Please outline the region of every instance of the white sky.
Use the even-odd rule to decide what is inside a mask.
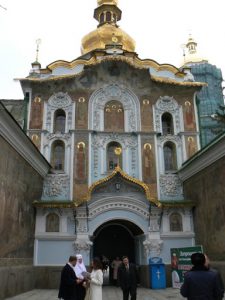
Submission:
[[[19,82],[15,83],[12,79],[27,76],[31,68],[31,63],[36,59],[36,39],[41,38],[42,42],[40,46],[39,59],[43,69],[52,62],[60,59],[70,61],[80,56],[80,47],[82,37],[96,28],[98,23],[93,17],[94,10],[97,6],[97,0],[0,0],[0,4],[8,10],[0,9],[0,99],[22,99],[23,95]],[[119,0],[119,7],[122,11],[122,20],[117,23],[124,30],[136,41],[136,51],[141,59],[153,59],[160,63],[169,63],[179,67],[182,61],[182,53],[181,44],[186,43],[190,32],[198,44],[198,53],[221,69],[225,78],[225,19],[224,15],[225,5],[225,0],[187,0]]]

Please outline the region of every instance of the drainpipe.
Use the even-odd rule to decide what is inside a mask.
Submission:
[[[25,95],[24,100],[23,111],[24,117],[23,115],[24,119],[23,126],[23,130],[26,134],[27,128],[28,111],[29,97],[29,92],[26,92]]]
[[[200,107],[199,109],[200,105],[200,101],[198,97],[197,96],[196,94],[196,102],[197,110],[198,120],[199,130],[199,134],[201,149],[203,146],[203,138],[202,133],[201,122],[200,111]]]

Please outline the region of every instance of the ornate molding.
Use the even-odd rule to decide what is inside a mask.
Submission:
[[[78,236],[74,242],[73,241],[73,246],[76,253],[81,253],[83,251],[90,251],[90,249],[93,244],[89,239],[90,238],[78,238]]]
[[[144,250],[145,254],[147,258],[151,256],[152,257],[156,256],[160,256],[161,251],[163,243],[163,242],[158,235],[158,237],[154,235],[151,234],[150,229],[149,229],[148,233],[147,233],[145,241],[143,242]]]
[[[123,150],[125,149],[132,148],[136,148],[138,144],[137,137],[127,134],[109,133],[110,134],[104,133],[100,133],[102,134],[95,135],[93,136],[92,143],[92,147],[97,149],[101,148],[106,149],[108,143],[112,142],[113,141],[117,142],[121,144],[123,148]]]
[[[46,139],[50,141],[51,140],[57,139],[58,141],[58,139],[62,140],[66,140],[68,142],[71,138],[71,134],[67,133],[68,134],[56,133],[47,133],[46,135]]]
[[[50,105],[56,108],[64,108],[70,106],[72,104],[72,100],[71,99],[67,93],[59,92],[57,93],[56,93],[52,96],[50,97],[48,101],[49,105]]]
[[[111,100],[116,100],[122,103],[124,109],[125,115],[125,127],[126,131],[130,132],[134,131],[138,131],[140,126],[140,104],[138,99],[136,95],[129,90],[122,87],[116,84],[111,84],[94,92],[91,96],[89,102],[89,107],[90,117],[89,128],[98,131],[102,130],[103,125],[104,121],[100,119],[102,115],[103,117],[105,104]]]
[[[178,196],[183,197],[183,190],[182,183],[177,174],[166,174],[164,175],[160,175],[159,181],[160,185],[160,194],[168,197],[174,197]]]
[[[160,97],[157,101],[154,108],[155,110],[155,130],[158,132],[162,132],[162,124],[161,118],[163,113],[166,112],[170,112],[174,119],[174,126],[175,132],[179,132],[181,131],[181,127],[180,110],[179,106],[177,102],[173,97],[167,96],[162,96],[164,97]]]
[[[97,216],[97,215],[107,211],[115,210],[119,210],[118,209],[129,211],[128,210],[133,212],[136,214],[141,215],[141,217],[147,219],[149,216],[148,212],[145,207],[141,207],[136,204],[133,203],[128,201],[126,202],[118,202],[114,200],[114,202],[110,202],[105,204],[100,205],[95,208],[91,209],[89,214],[90,218],[93,218]]]
[[[51,174],[47,175],[44,181],[43,192],[42,196],[42,200],[47,199],[60,197],[60,196],[65,198],[65,200],[69,199],[69,187],[70,183],[69,176],[65,174]]]
[[[160,145],[162,145],[167,142],[170,141],[175,143],[179,146],[182,146],[182,141],[180,136],[174,135],[165,135],[167,136],[162,136],[158,138],[158,141]]]

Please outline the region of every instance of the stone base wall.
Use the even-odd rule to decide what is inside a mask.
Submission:
[[[17,295],[18,294],[26,292],[33,289],[57,289],[58,291],[59,286],[60,278],[62,267],[35,267],[31,265],[26,265],[22,266],[0,266],[0,300]],[[140,285],[147,288],[150,288],[149,267],[147,266],[140,266],[139,272],[140,276]],[[212,262],[211,264],[213,268],[216,268],[220,272],[224,282],[225,282],[225,262]],[[171,287],[171,269],[170,265],[166,265],[166,287]]]
[[[208,255],[210,260],[225,261],[225,241],[224,237],[225,227],[225,203],[224,199],[225,189],[224,181],[225,175],[225,160],[223,156],[222,158],[212,164],[203,170],[194,175],[184,182],[184,194],[185,198],[191,200],[196,203],[193,216],[194,216],[195,240],[197,245],[203,245],[204,252]]]
[[[35,275],[34,271],[33,266],[8,266],[4,267],[0,267],[0,299],[2,300],[8,297],[11,297],[18,294],[31,290],[35,288]]]

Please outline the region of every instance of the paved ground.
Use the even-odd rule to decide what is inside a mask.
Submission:
[[[143,288],[138,288],[137,299],[138,300],[165,300],[169,299],[173,300],[177,300],[186,299],[179,295],[179,290],[171,288],[164,289],[160,290],[154,290]],[[15,297],[7,298],[9,300],[44,300],[56,300],[58,291],[56,290],[33,290],[26,293],[22,294],[21,294]],[[120,289],[120,288],[104,286],[103,289],[103,300],[122,300],[122,293]]]

